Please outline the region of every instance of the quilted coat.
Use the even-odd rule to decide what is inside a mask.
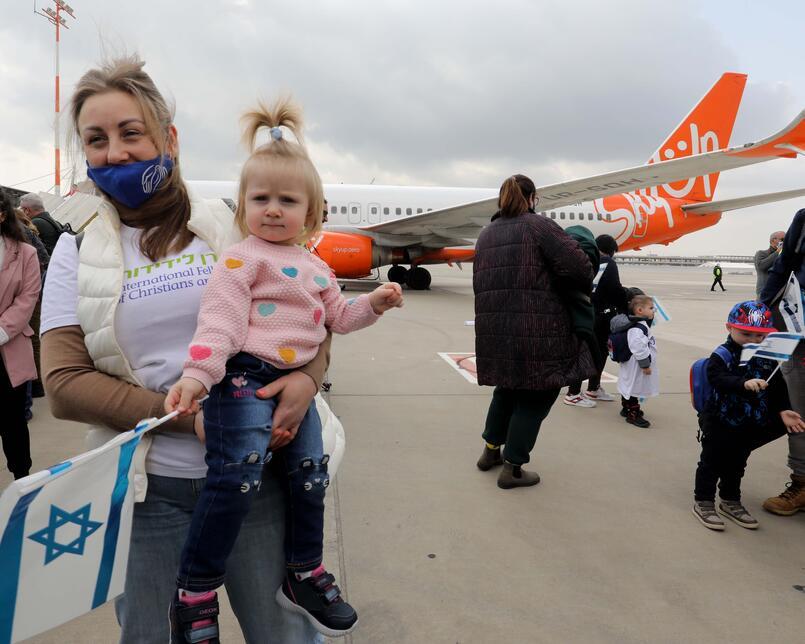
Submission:
[[[483,230],[477,241],[473,272],[475,303],[476,362],[479,384],[516,389],[542,390],[559,388],[577,380],[584,380],[596,373],[589,347],[574,334],[570,316],[556,286],[561,282],[563,289],[577,289],[589,292],[593,271],[590,261],[579,245],[554,222],[542,216],[527,212],[512,218],[497,218]]]

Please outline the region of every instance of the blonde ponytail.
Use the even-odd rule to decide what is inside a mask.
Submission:
[[[240,118],[244,127],[243,140],[251,155],[244,165],[241,173],[236,221],[244,235],[249,235],[245,214],[245,195],[250,174],[266,164],[279,165],[302,174],[304,179],[309,202],[305,228],[295,243],[303,243],[316,236],[321,229],[324,198],[321,180],[303,144],[302,127],[303,122],[301,108],[288,97],[282,97],[268,107],[259,101],[257,108],[247,112]],[[257,145],[258,135],[264,128],[269,130],[269,142]],[[287,138],[282,128],[289,130],[293,134],[294,140]]]

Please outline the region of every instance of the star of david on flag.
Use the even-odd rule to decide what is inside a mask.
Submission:
[[[102,446],[46,470],[15,481],[0,495],[0,644],[8,644],[21,641],[90,611],[122,593],[126,574],[134,497],[132,460],[143,433],[174,417],[175,413],[162,418],[143,421],[133,430],[119,435]]]
[[[87,539],[91,535],[101,527],[104,523],[90,520],[90,513],[91,503],[71,513],[51,504],[50,519],[48,526],[28,536],[28,538],[46,546],[44,563],[46,565],[63,554],[83,555]],[[70,543],[60,543],[58,538],[64,539],[64,529],[59,536],[59,528],[65,526],[73,525],[79,528],[79,534]]]

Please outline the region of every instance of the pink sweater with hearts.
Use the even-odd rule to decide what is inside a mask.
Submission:
[[[225,376],[225,362],[238,352],[246,352],[281,369],[291,369],[304,365],[315,356],[329,329],[336,333],[348,333],[373,324],[379,317],[373,310],[366,294],[347,300],[342,295],[333,273],[327,264],[304,248],[271,243],[254,236],[229,248],[215,266],[202,298],[196,332],[189,349],[190,357],[185,363],[183,376],[200,380],[208,390]]]

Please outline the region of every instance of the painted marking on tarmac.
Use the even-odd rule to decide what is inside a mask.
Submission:
[[[477,384],[477,370],[476,366],[475,353],[455,353],[439,352],[437,355],[447,362],[453,369],[469,382],[473,384]],[[601,377],[601,382],[610,384],[619,382],[617,376],[604,371]]]
[[[439,352],[438,355],[444,360],[456,371],[470,383],[477,384],[477,373],[476,368],[475,353],[451,353]]]

